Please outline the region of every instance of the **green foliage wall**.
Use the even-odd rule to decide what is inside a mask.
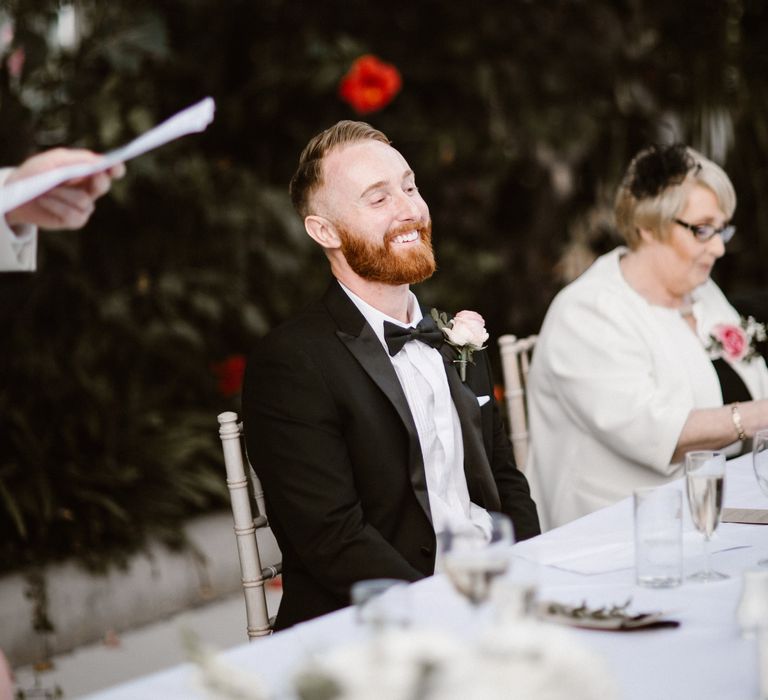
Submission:
[[[484,314],[492,334],[534,332],[561,281],[556,264],[564,249],[609,195],[631,156],[650,140],[680,138],[726,164],[740,197],[733,253],[719,264],[720,283],[734,296],[745,296],[764,283],[768,139],[768,13],[763,3],[747,0],[571,0],[452,3],[429,1],[375,5],[334,0],[306,3],[284,0],[77,0],[79,42],[67,49],[50,40],[63,3],[51,0],[8,0],[0,11],[0,25],[13,21],[14,37],[0,47],[0,163],[13,163],[41,148],[64,143],[108,150],[207,94],[217,101],[216,121],[204,134],[183,139],[130,163],[129,171],[82,232],[43,234],[38,273],[0,277],[0,568],[73,554],[96,566],[139,546],[152,531],[177,542],[181,517],[225,503],[215,424],[216,412],[237,406],[237,396],[221,396],[212,366],[247,351],[256,337],[317,295],[327,283],[327,269],[290,209],[285,186],[307,138],[340,118],[356,118],[337,93],[338,82],[356,57],[370,52],[399,67],[403,90],[388,107],[365,118],[386,132],[409,160],[432,212],[439,271],[419,292],[424,302],[446,309],[473,308]],[[10,57],[21,48],[25,62],[20,72]]]

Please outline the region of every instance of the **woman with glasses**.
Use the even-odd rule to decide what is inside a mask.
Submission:
[[[754,341],[764,339],[764,327],[752,319],[742,319],[709,276],[736,230],[730,223],[737,202],[733,187],[723,169],[688,147],[675,145],[649,148],[634,158],[618,191],[615,204],[616,223],[627,244],[599,258],[582,276],[561,291],[550,306],[539,336],[529,376],[529,409],[532,440],[527,474],[545,527],[555,527],[628,496],[635,488],[658,485],[680,475],[686,450],[727,448],[729,454],[737,454],[743,443],[768,422],[768,371],[762,357],[754,351]]]

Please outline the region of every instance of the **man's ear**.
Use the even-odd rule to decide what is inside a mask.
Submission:
[[[335,227],[332,222],[323,216],[315,215],[310,215],[305,218],[304,223],[308,235],[324,249],[335,249],[341,247],[341,242]]]

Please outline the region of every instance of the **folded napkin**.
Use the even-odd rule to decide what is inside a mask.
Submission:
[[[665,627],[677,627],[681,624],[676,620],[665,618],[664,613],[657,611],[645,613],[633,613],[628,611],[629,601],[622,605],[615,605],[610,607],[590,608],[584,603],[578,606],[567,605],[551,601],[540,603],[539,612],[539,617],[543,620],[580,628],[604,631],[631,631],[645,629]]]
[[[605,573],[634,567],[634,544],[632,532],[618,532],[590,535],[576,537],[544,537],[526,541],[515,545],[514,549],[517,556],[546,565],[581,574],[589,575]],[[731,540],[716,532],[710,544],[710,552],[716,552],[750,546],[739,541]],[[702,544],[702,535],[696,531],[684,532],[683,539],[684,554],[687,550],[700,551]]]
[[[724,508],[721,520],[723,522],[746,524],[757,524],[764,525],[768,524],[768,510],[764,509],[738,508]]]

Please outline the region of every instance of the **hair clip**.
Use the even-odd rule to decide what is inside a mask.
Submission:
[[[635,159],[629,190],[636,199],[642,199],[655,197],[668,186],[680,184],[691,170],[695,170],[696,174],[701,168],[701,164],[695,161],[684,144],[674,144],[669,146],[653,145]]]

